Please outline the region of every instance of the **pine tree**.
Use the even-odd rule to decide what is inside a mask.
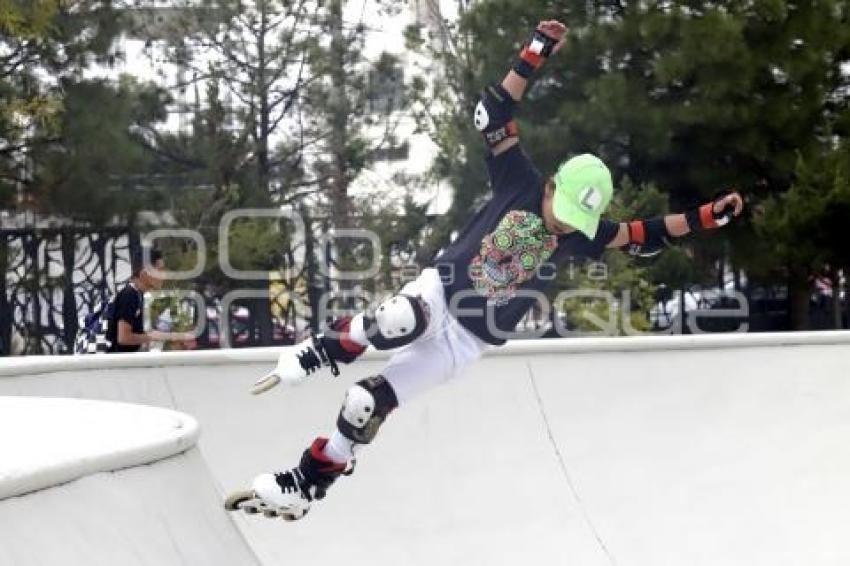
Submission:
[[[307,49],[318,5],[314,2],[273,0],[205,0],[201,1],[179,0],[170,7],[175,17],[165,25],[152,29],[142,26],[135,32],[142,37],[147,36],[151,56],[181,69],[188,78],[180,87],[202,86],[209,82],[215,82],[225,98],[233,101],[227,111],[238,138],[246,144],[248,155],[243,164],[247,185],[243,187],[243,204],[262,205],[292,197],[299,185],[301,178],[283,178],[284,173],[297,173],[300,169],[291,166],[302,158],[301,152],[317,141],[301,138],[301,113],[306,87],[310,81]]]
[[[51,129],[54,139],[48,144],[38,144],[30,149],[29,156],[32,164],[31,177],[29,181],[30,193],[39,204],[39,211],[102,225],[111,221],[118,214],[125,222],[134,223],[134,214],[143,204],[138,188],[149,184],[150,157],[132,133],[134,127],[156,123],[165,118],[166,93],[151,85],[142,85],[125,76],[115,87],[103,80],[63,81],[60,90],[62,107],[56,118],[56,125]],[[45,139],[50,133],[40,134],[36,127],[36,139]]]
[[[382,222],[391,223],[400,208],[398,204],[387,211],[371,210],[368,202],[358,202],[351,196],[351,188],[358,176],[372,165],[380,151],[391,151],[401,145],[395,134],[406,105],[402,84],[404,73],[396,56],[384,52],[372,62],[364,54],[366,36],[370,32],[368,23],[361,18],[350,21],[345,20],[345,1],[331,0],[318,13],[317,28],[322,31],[314,37],[310,52],[310,68],[313,80],[308,90],[308,109],[312,117],[311,127],[317,140],[316,152],[306,165],[316,183],[317,195],[311,202],[313,211],[327,211],[330,229],[367,228],[375,217],[385,212],[389,214]],[[333,246],[332,263],[342,271],[361,270],[373,260],[365,252],[364,241],[342,238]],[[352,282],[338,281],[333,283],[340,291],[372,284],[364,281]],[[370,8],[377,13],[394,10],[390,2],[372,1]],[[355,304],[351,301],[345,301],[349,307]]]
[[[11,206],[15,196],[22,196],[26,207],[39,207],[30,193],[33,169],[32,152],[58,141],[63,112],[64,86],[79,79],[82,71],[93,63],[109,63],[111,45],[119,26],[109,0],[71,0],[60,2],[53,0],[0,0],[0,111],[0,206]]]
[[[469,68],[479,86],[502,76],[527,33],[541,18],[560,17],[570,26],[570,40],[560,54],[545,65],[532,84],[519,112],[522,143],[545,172],[552,172],[559,162],[573,153],[589,151],[600,155],[612,168],[618,181],[627,176],[639,184],[651,182],[669,197],[671,210],[680,210],[711,198],[718,190],[735,187],[743,191],[754,209],[763,199],[786,192],[794,184],[798,156],[817,160],[837,138],[847,136],[849,77],[841,68],[850,58],[850,17],[846,2],[826,1],[802,3],[767,0],[752,2],[634,2],[600,3],[534,0],[520,4],[493,0],[480,2],[465,14],[461,26],[469,38]],[[766,273],[757,267],[773,248],[773,241],[756,241],[750,222],[694,241],[699,263],[708,265],[728,254],[735,267]],[[808,289],[793,282],[789,285],[797,296],[791,305],[798,309]],[[479,149],[466,144],[452,155],[470,161]],[[801,279],[785,268],[773,272],[780,277]],[[484,190],[481,183],[462,187],[463,192]],[[780,281],[770,277],[761,283],[772,284]],[[461,129],[449,126],[442,131],[457,132]]]

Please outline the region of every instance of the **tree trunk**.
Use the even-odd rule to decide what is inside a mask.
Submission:
[[[315,231],[314,222],[307,211],[306,207],[302,204],[300,208],[300,213],[305,223],[305,232],[307,236],[304,243],[305,247],[305,272],[307,283],[307,296],[310,313],[309,318],[309,326],[315,332],[319,331],[323,322],[320,318],[319,305],[324,294],[328,290],[326,283],[320,273],[317,264],[315,246],[316,241],[313,235]]]
[[[260,21],[261,28],[257,36],[258,87],[259,105],[259,123],[257,155],[257,180],[259,196],[264,200],[268,199],[270,186],[270,171],[269,148],[270,124],[269,86],[267,82],[267,65],[265,44],[268,24],[267,17],[267,7],[263,2],[261,6]]]
[[[331,0],[329,7],[329,23],[331,38],[329,57],[329,71],[332,88],[329,108],[331,164],[331,182],[332,208],[331,213],[334,229],[348,229],[354,226],[352,219],[352,207],[348,193],[349,183],[349,122],[351,111],[351,103],[348,97],[347,88],[348,84],[346,58],[349,47],[344,36],[343,27],[342,0]],[[338,269],[349,272],[357,269],[357,262],[351,246],[351,239],[336,239],[334,245],[335,258]],[[354,297],[346,297],[345,293],[354,289],[357,282],[348,279],[337,281],[338,289],[343,295],[339,305],[347,309],[354,309],[358,303]]]
[[[268,8],[267,3],[263,1],[258,4],[260,19],[260,26],[256,33],[257,57],[257,94],[259,101],[259,121],[257,135],[257,174],[256,195],[252,195],[251,202],[256,206],[262,206],[269,202],[271,173],[269,156],[270,118],[268,67],[269,63],[266,51],[266,40],[269,33]],[[271,305],[270,281],[267,279],[249,283],[245,285],[267,295],[247,300],[252,320],[252,327],[256,329],[256,344],[263,346],[272,345],[274,332]]]
[[[718,260],[718,288],[721,293],[725,290],[725,282],[726,250],[725,246],[724,249],[721,253]]]
[[[347,162],[348,148],[348,121],[351,110],[346,90],[347,83],[345,58],[347,47],[343,33],[342,0],[332,0],[329,11],[331,34],[330,57],[330,75],[332,88],[330,111],[331,132],[330,141],[333,161],[331,187],[333,197],[332,214],[335,228],[347,228],[351,226],[351,209],[348,192]]]
[[[7,298],[6,283],[6,276],[4,275],[0,279],[0,356],[11,355],[12,319],[11,307],[8,302]],[[8,246],[5,236],[0,239],[0,272],[6,274]]]
[[[78,325],[76,298],[74,292],[73,276],[75,263],[75,250],[74,233],[72,229],[67,229],[61,233],[61,251],[63,264],[65,268],[63,302],[63,321],[64,341],[69,353],[73,353]]]
[[[850,290],[850,286],[846,280],[846,278],[850,272],[850,266],[846,266],[842,271],[845,278],[845,282],[844,287],[845,295],[843,303],[844,305],[844,319],[848,321],[848,325],[850,325],[850,300],[848,300],[848,296],[845,294]]]
[[[842,328],[841,288],[841,271],[837,269],[831,270],[832,296],[831,304],[833,328],[838,329]]]
[[[810,325],[809,316],[810,289],[809,276],[808,270],[800,267],[792,266],[789,271],[788,286],[788,299],[789,319],[791,330],[808,330]]]
[[[42,338],[42,306],[39,292],[42,286],[42,273],[39,260],[39,240],[35,235],[25,241],[24,250],[30,260],[31,270],[29,278],[24,285],[31,301],[32,309],[32,325],[28,327],[25,337],[25,345],[24,353],[29,355],[47,353],[42,350],[43,343]]]

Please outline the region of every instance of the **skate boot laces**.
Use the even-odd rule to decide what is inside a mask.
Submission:
[[[296,353],[296,356],[300,365],[308,375],[316,371],[322,367],[322,364],[321,360],[312,347],[308,346],[298,353]]]
[[[327,355],[323,346],[321,335],[312,335],[312,346],[308,345],[299,352],[296,353],[296,357],[300,365],[307,375],[317,371],[324,366],[328,366],[334,378],[339,375],[339,370],[337,364],[331,357]]]
[[[314,498],[311,492],[309,483],[297,468],[288,471],[275,474],[275,479],[282,492],[287,495],[299,495],[308,502],[312,502]]]

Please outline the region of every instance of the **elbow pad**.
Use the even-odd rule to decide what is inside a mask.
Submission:
[[[474,114],[474,123],[477,130],[482,133],[485,141],[489,147],[494,147],[504,140],[518,135],[518,128],[516,122],[513,118],[513,114],[516,103],[507,91],[500,85],[490,85],[482,93],[481,99],[476,106]]]
[[[669,244],[668,240],[669,234],[665,223],[663,217],[656,217],[646,220],[636,220],[628,224],[629,236],[629,242],[627,245],[627,251],[632,255],[643,257],[651,257],[658,254]]]

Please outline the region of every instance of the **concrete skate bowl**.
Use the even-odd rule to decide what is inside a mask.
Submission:
[[[149,465],[89,474],[64,484],[0,501],[0,564],[242,564],[469,565],[557,564],[666,566],[723,565],[850,565],[850,332],[670,337],[598,338],[518,342],[490,352],[463,375],[393,413],[373,445],[362,449],[354,476],[341,479],[304,520],[296,523],[226,514],[220,507],[224,492],[244,487],[257,472],[292,466],[312,437],[332,430],[343,394],[351,382],[378,372],[386,356],[371,352],[337,379],[317,380],[297,389],[278,388],[258,398],[248,395],[250,384],[276,360],[272,349],[0,360],[0,396],[105,400],[165,408],[190,415],[201,424],[198,445]],[[124,545],[88,530],[61,527],[89,514],[112,518],[106,532]],[[108,555],[126,546],[157,548],[156,563],[128,552],[111,562]],[[149,519],[123,524],[124,512],[149,501]],[[214,537],[219,561],[196,558],[189,549],[207,546]],[[133,474],[135,483],[109,490],[103,483],[119,474]],[[64,547],[90,557],[89,561],[53,560]],[[172,526],[153,533],[138,526],[166,518]],[[159,512],[160,506],[182,497],[184,508]],[[10,546],[29,550],[11,555],[5,550]],[[25,523],[7,531],[13,520]]]

